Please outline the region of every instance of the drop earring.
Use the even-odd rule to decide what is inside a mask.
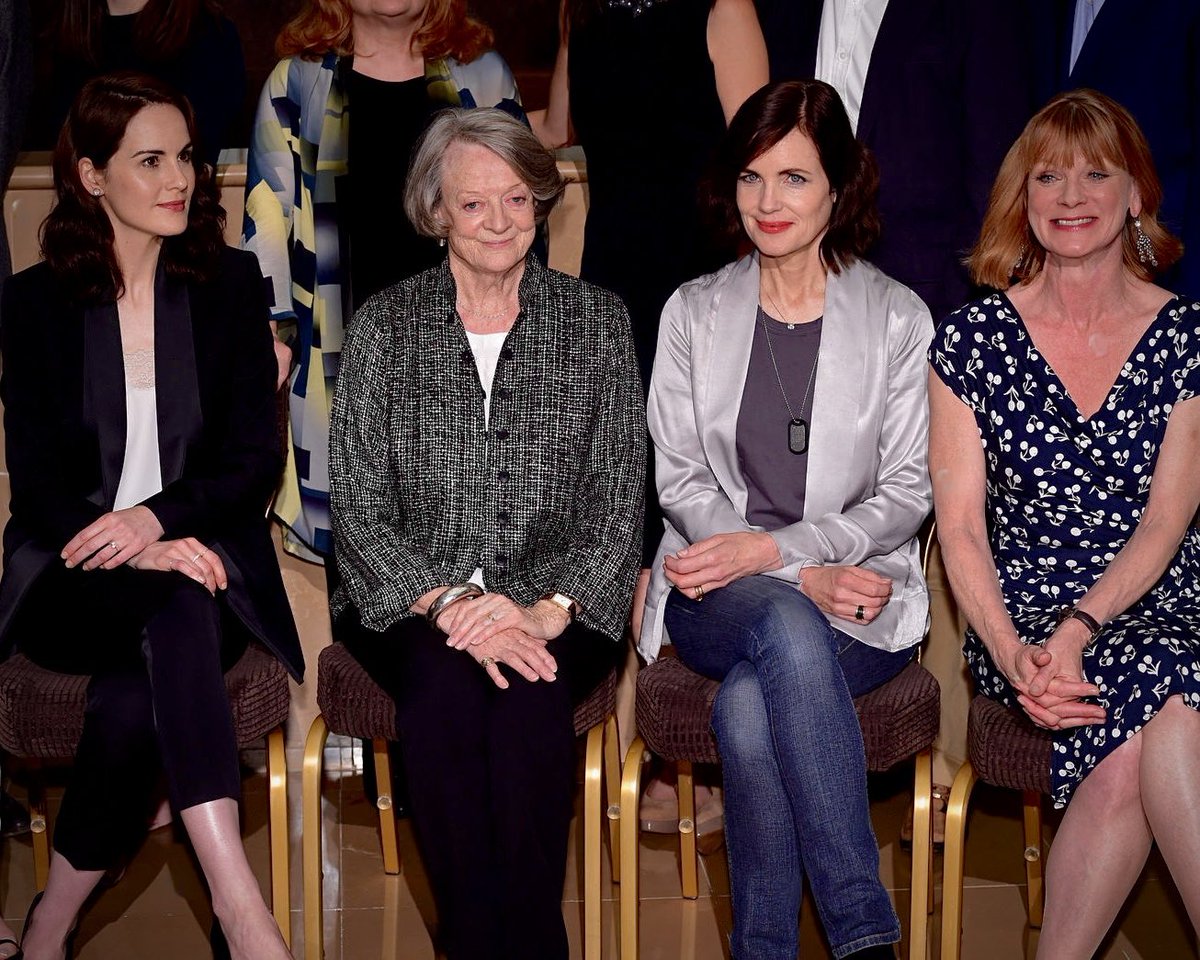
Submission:
[[[1157,267],[1158,263],[1150,238],[1143,231],[1140,216],[1133,219],[1133,223],[1135,230],[1135,247],[1139,263],[1148,264],[1152,267]]]

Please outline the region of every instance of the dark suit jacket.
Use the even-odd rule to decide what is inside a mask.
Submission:
[[[216,282],[187,285],[158,272],[155,308],[155,360],[162,491],[144,502],[162,523],[165,539],[195,536],[223,555],[230,578],[228,603],[299,680],[303,672],[303,659],[264,512],[281,467],[275,424],[274,366],[263,280],[253,254],[226,249]],[[124,373],[116,306],[85,307],[68,299],[48,264],[41,263],[10,278],[4,286],[0,341],[6,451],[11,488],[11,518],[4,532],[4,571],[0,586],[0,656],[12,643],[3,634],[28,587],[76,533],[112,508],[124,458],[126,423]]]
[[[1043,15],[1030,20],[1035,26],[1037,92],[1041,103],[1061,90],[1089,87],[1109,95],[1130,110],[1147,138],[1164,188],[1163,218],[1191,252],[1162,280],[1169,288],[1191,297],[1200,297],[1200,4],[1195,0],[1106,0],[1088,33],[1073,71],[1069,71],[1075,0],[1047,0]]]
[[[881,241],[868,257],[886,273],[911,287],[927,303],[936,321],[969,299],[969,279],[959,260],[976,239],[993,179],[1005,154],[1031,113],[1032,95],[1027,59],[1027,19],[1016,12],[1013,0],[890,0],[873,49],[863,96],[857,136],[877,157],[881,174],[879,206],[884,228]],[[814,77],[822,0],[757,0],[769,52],[772,80]]]

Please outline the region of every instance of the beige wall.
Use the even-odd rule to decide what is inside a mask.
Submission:
[[[299,763],[307,728],[316,714],[316,665],[319,651],[330,642],[330,627],[323,569],[295,558],[278,549],[285,584],[309,667],[308,684],[294,686],[288,733],[289,763]],[[28,164],[17,167],[4,200],[4,218],[12,250],[14,270],[22,269],[38,261],[38,230],[54,199],[50,168],[43,164]],[[550,218],[550,263],[554,268],[576,274],[579,270],[583,224],[587,207],[586,174],[580,154],[565,152],[558,166],[568,181],[567,193]],[[226,235],[230,243],[238,243],[243,210],[245,166],[240,164],[224,168],[217,174],[228,219]],[[9,495],[8,476],[0,443],[0,523],[7,520]]]

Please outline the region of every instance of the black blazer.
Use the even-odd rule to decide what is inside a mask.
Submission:
[[[155,360],[162,491],[144,502],[160,520],[166,540],[192,535],[223,555],[229,575],[228,604],[299,681],[304,671],[303,657],[264,513],[281,467],[275,415],[275,370],[263,281],[254,255],[226,248],[216,282],[188,285],[158,272],[155,301]],[[124,373],[116,306],[86,308],[67,299],[49,265],[40,263],[8,279],[3,290],[0,331],[3,371],[0,381],[12,514],[4,533],[4,570],[0,585],[0,657],[12,647],[6,630],[28,587],[79,530],[112,509],[124,457],[126,424]]]
[[[1164,190],[1164,202],[1160,217],[1185,241],[1185,258],[1161,281],[1170,288],[1191,297],[1200,297],[1200,4],[1195,0],[1105,0],[1084,42],[1073,71],[1069,69],[1075,0],[1047,0],[1040,15],[1031,19],[1036,50],[1037,92],[1042,101],[1059,91],[1082,87],[1094,88],[1117,100],[1133,114],[1149,143]]]
[[[1031,114],[1032,96],[1028,49],[1028,18],[1016,12],[1025,6],[1012,0],[889,0],[873,49],[863,94],[857,137],[875,153],[881,171],[879,206],[883,229],[881,241],[867,256],[886,273],[912,288],[927,303],[936,321],[969,299],[970,284],[960,258],[976,240],[994,177],[1005,154]],[[757,0],[769,52],[772,80],[814,77],[822,0]]]

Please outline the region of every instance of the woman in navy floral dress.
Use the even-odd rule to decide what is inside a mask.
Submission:
[[[1153,276],[1178,258],[1182,247],[1155,219],[1162,195],[1144,138],[1129,113],[1102,94],[1078,90],[1055,98],[1032,120],[1005,159],[970,266],[978,282],[1004,290],[961,308],[941,323],[930,348],[931,468],[940,536],[953,589],[970,623],[964,650],[980,692],[1025,711],[1034,723],[1055,731],[1051,776],[1054,805],[1068,807],[1049,861],[1046,916],[1037,956],[1059,960],[1091,957],[1141,872],[1153,841],[1158,842],[1195,926],[1200,919],[1200,629],[1200,532],[1190,524],[1200,502],[1200,404],[1191,402],[1200,392],[1200,306],[1154,285]]]

